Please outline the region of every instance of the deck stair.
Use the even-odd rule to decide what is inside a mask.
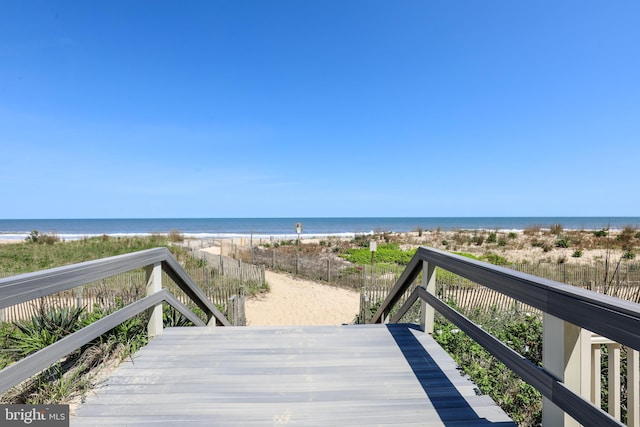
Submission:
[[[455,363],[430,336],[409,324],[295,327],[240,327],[170,328],[165,330],[109,376],[76,410],[71,420],[71,426],[118,425],[138,426],[177,425],[201,426],[298,425],[308,426],[358,425],[480,426],[485,425],[516,426],[488,396],[478,396],[474,385],[460,375]]]

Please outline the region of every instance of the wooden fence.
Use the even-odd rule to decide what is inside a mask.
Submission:
[[[367,285],[392,287],[404,268],[400,266],[374,265],[372,275],[372,265],[354,265],[343,260],[330,256],[306,256],[298,254],[292,254],[277,250],[255,249],[252,254],[253,262],[258,265],[265,266],[278,271],[283,271],[317,281],[321,281],[348,288],[359,289]]]
[[[82,307],[91,312],[97,307],[106,311],[111,311],[144,297],[146,293],[146,275],[144,271],[137,270],[116,275],[69,290],[54,294],[31,301],[0,309],[0,321],[13,322],[28,319],[43,309],[69,307]],[[205,266],[203,267],[186,269],[189,275],[204,292],[211,302],[219,308],[233,324],[242,325],[246,324],[246,319],[244,307],[245,294],[243,289],[235,278],[218,274],[217,270]],[[163,281],[170,292],[181,302],[186,305],[192,304],[189,297],[163,272]],[[14,274],[0,273],[0,278],[9,277]],[[234,312],[237,317],[233,319]]]
[[[618,265],[612,265],[607,269],[604,263],[598,263],[591,265],[547,264],[514,264],[507,266],[507,268],[586,289],[603,294],[617,297],[628,301],[640,303],[640,263],[634,262],[625,262]],[[437,276],[436,283],[436,294],[443,300],[465,311],[481,309],[516,310],[540,314],[538,310],[512,298],[459,276],[452,274],[442,274]],[[361,287],[361,303],[360,318],[366,320],[370,317],[369,307],[383,300],[395,283],[400,274],[396,273],[393,282],[375,280]],[[402,302],[410,295],[408,293],[401,298]],[[376,269],[373,274],[378,274]]]
[[[194,256],[206,260],[208,266],[217,271],[219,275],[226,277],[238,279],[243,282],[249,282],[261,285],[265,284],[265,273],[264,266],[255,265],[231,258],[226,256],[212,254],[201,250],[194,252]]]

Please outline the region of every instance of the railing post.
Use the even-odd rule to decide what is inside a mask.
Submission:
[[[591,402],[597,407],[601,407],[601,348],[599,343],[592,343],[591,356]]]
[[[591,336],[589,332],[544,312],[543,321],[543,366],[545,370],[553,375],[563,382],[567,388],[589,399],[590,387],[589,377],[591,342]],[[543,399],[543,405],[542,422],[543,426],[576,426],[580,424],[545,397]]]
[[[436,291],[436,266],[425,261],[423,261],[422,278],[422,285],[426,290],[428,292],[435,295]],[[434,330],[434,318],[435,310],[423,300],[421,300],[421,316],[420,327],[425,333],[432,334]]]
[[[621,373],[620,366],[620,349],[621,347],[619,343],[612,343],[607,344],[608,362],[608,413],[616,419],[621,420],[621,414],[620,405],[621,401],[620,374]]]
[[[640,374],[639,351],[627,347],[627,425],[630,427],[640,427],[640,404],[639,400],[640,394]]]
[[[162,274],[161,263],[157,263],[146,267],[146,273],[147,281],[146,292],[147,296],[151,295],[162,290]],[[147,329],[149,338],[155,337],[162,332],[163,326],[163,319],[162,304],[158,304],[152,309]]]

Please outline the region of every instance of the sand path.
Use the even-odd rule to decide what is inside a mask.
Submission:
[[[338,325],[344,323],[352,323],[359,310],[359,295],[357,291],[339,288],[307,280],[296,278],[290,275],[265,271],[266,280],[270,287],[270,292],[257,297],[247,298],[245,304],[247,324],[252,326]]]
[[[254,297],[247,297],[245,303],[245,312],[248,326],[301,326],[324,325],[337,325],[353,322],[359,311],[359,292],[336,287],[308,280],[297,278],[291,275],[273,272],[266,270],[265,278],[270,288],[270,292]],[[199,249],[216,255],[220,255],[220,248],[215,246]]]

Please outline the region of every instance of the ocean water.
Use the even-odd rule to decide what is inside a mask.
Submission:
[[[536,225],[547,227],[554,224],[561,224],[566,229],[577,229],[596,230],[604,228],[621,229],[627,226],[640,227],[640,217],[391,217],[387,218],[216,218],[88,219],[0,219],[0,240],[23,240],[34,229],[42,233],[55,234],[65,241],[103,235],[119,236],[146,235],[156,233],[165,234],[176,230],[187,237],[204,238],[247,237],[251,235],[259,238],[296,236],[295,224],[302,223],[302,237],[344,236],[385,231],[400,232],[414,231],[419,227],[427,231],[438,228],[443,230],[460,229],[519,230]]]

